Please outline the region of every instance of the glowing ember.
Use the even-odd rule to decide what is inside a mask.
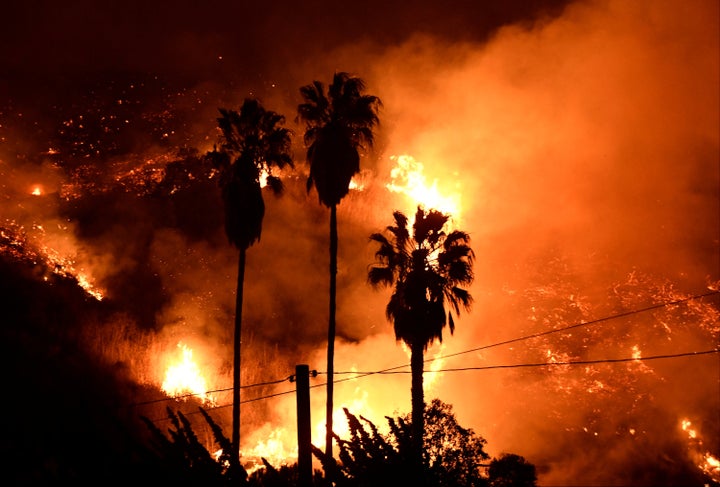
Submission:
[[[681,420],[681,427],[683,431],[687,433],[688,439],[690,443],[690,452],[693,457],[696,464],[703,472],[715,482],[720,482],[720,460],[715,456],[709,452],[701,453],[700,447],[704,444],[696,429],[692,427],[692,422],[686,418]]]
[[[697,433],[695,430],[691,428],[692,424],[688,419],[683,419],[681,422],[681,426],[683,430],[687,433],[689,438],[694,439],[698,438],[697,437]]]
[[[180,361],[170,365],[167,369],[161,388],[169,397],[186,399],[190,395],[197,397],[205,404],[213,404],[214,400],[207,395],[207,389],[206,382],[202,375],[198,366],[193,359],[193,351],[183,343],[178,343],[178,347],[182,352],[182,357]]]
[[[390,159],[397,162],[390,172],[391,182],[385,186],[392,192],[404,194],[413,201],[412,206],[406,214],[413,214],[418,204],[427,209],[434,209],[452,216],[455,221],[459,221],[460,215],[460,195],[454,191],[451,196],[442,195],[438,187],[438,179],[434,179],[430,184],[425,177],[423,164],[409,155],[390,156]]]
[[[720,461],[715,457],[709,453],[706,453],[704,457],[704,463],[700,467],[706,475],[713,479],[712,480],[716,482],[720,482]]]
[[[75,275],[75,277],[80,287],[81,287],[89,294],[99,301],[101,301],[104,296],[102,292],[95,287],[88,276],[81,270]]]
[[[364,190],[364,184],[360,182],[359,182],[354,178],[352,178],[349,185],[349,189],[353,190],[360,191]]]
[[[31,194],[35,196],[39,196],[43,195],[44,191],[43,192],[43,187],[39,185],[34,185],[31,190]]]
[[[0,252],[12,256],[17,259],[35,264],[42,264],[45,270],[43,280],[48,281],[51,274],[72,279],[91,296],[98,300],[103,300],[104,294],[96,285],[93,278],[82,268],[77,267],[78,255],[72,244],[68,244],[65,234],[67,227],[62,225],[53,226],[53,232],[50,236],[44,226],[36,223],[29,230],[13,220],[6,219],[0,229]],[[47,245],[47,241],[52,241],[54,247]]]

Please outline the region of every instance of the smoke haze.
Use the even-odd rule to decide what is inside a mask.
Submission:
[[[258,96],[267,108],[284,114],[295,133],[296,170],[285,175],[286,192],[280,199],[267,195],[262,240],[248,251],[245,291],[243,384],[286,378],[299,362],[324,372],[327,316],[328,212],[306,188],[302,129],[294,120],[301,86],[341,70],[357,74],[383,103],[376,145],[363,159],[362,191],[351,191],[338,208],[339,239],[337,371],[377,371],[404,365],[409,359],[384,316],[389,291],[369,288],[365,277],[374,252],[367,237],[391,223],[394,209],[411,215],[418,203],[386,189],[395,156],[407,154],[423,164],[425,179],[461,202],[453,224],[469,233],[476,256],[473,310],[460,316],[455,333],[427,353],[458,356],[427,364],[428,368],[484,367],[501,364],[631,357],[635,346],[644,356],[715,349],[720,331],[716,296],[683,310],[673,308],[576,331],[484,349],[499,342],[717,289],[720,278],[720,71],[719,8],[716,1],[618,2],[536,2],[525,11],[519,1],[481,11],[466,5],[443,14],[436,25],[431,6],[379,13],[373,1],[353,20],[316,1],[290,12],[313,21],[297,26],[293,17],[251,5],[234,17],[181,3],[170,22],[159,22],[168,12],[158,5],[97,11],[88,4],[89,27],[70,12],[45,10],[36,20],[39,31],[53,22],[67,27],[59,42],[40,49],[40,39],[17,23],[2,34],[16,48],[3,51],[9,97],[2,111],[0,158],[4,227],[22,228],[33,247],[49,246],[91,275],[112,309],[88,340],[111,362],[125,362],[137,382],[159,385],[165,366],[159,357],[181,341],[191,344],[209,377],[209,389],[229,388],[237,252],[226,242],[215,181],[197,173],[167,192],[170,168],[184,163],[176,148],[212,149],[218,107],[236,108],[246,96]],[[425,374],[426,400],[436,396],[453,406],[460,423],[486,438],[490,455],[514,451],[538,466],[541,484],[641,485],[689,475],[682,462],[701,463],[678,424],[687,415],[703,426],[704,450],[719,454],[718,358],[706,357],[589,367],[462,371]],[[373,375],[336,385],[336,403],[383,425],[384,417],[410,412],[410,375]],[[293,395],[243,405],[245,443],[252,445],[279,425],[294,428]],[[75,77],[111,76],[111,89],[79,95],[92,82],[75,82]],[[324,412],[324,388],[313,389],[313,421]],[[98,337],[120,327],[128,332],[111,340],[112,351]],[[140,82],[107,73],[159,73]],[[77,114],[107,129],[89,134]],[[23,91],[30,87],[56,80],[49,93]],[[72,96],[44,105],[55,90]],[[33,185],[42,185],[44,197],[31,195]],[[164,84],[179,79],[184,88]]]

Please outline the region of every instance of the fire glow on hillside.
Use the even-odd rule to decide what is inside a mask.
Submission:
[[[688,480],[720,483],[720,432],[717,347],[720,342],[718,199],[718,50],[716,2],[690,2],[681,9],[661,2],[573,2],[556,18],[505,27],[483,42],[458,44],[420,36],[377,50],[363,45],[339,46],[337,51],[384,102],[376,153],[364,155],[350,194],[338,207],[339,259],[334,428],[345,435],[343,407],[372,421],[382,431],[387,418],[408,414],[411,401],[408,356],[384,314],[389,294],[370,289],[365,278],[374,254],[367,237],[391,224],[393,210],[412,216],[419,204],[451,214],[451,225],[469,233],[476,256],[473,310],[459,317],[455,333],[426,352],[425,395],[453,405],[460,424],[485,437],[490,455],[516,451],[538,466],[540,484],[614,485],[630,481],[643,485]],[[238,253],[226,240],[217,174],[201,158],[215,143],[217,107],[236,107],[249,92],[293,122],[298,87],[337,68],[332,55],[302,67],[287,63],[275,73],[201,80],[193,87],[152,74],[98,79],[62,94],[37,113],[35,92],[26,103],[0,100],[0,256],[13,288],[15,273],[38,285],[28,304],[28,335],[7,333],[23,347],[44,346],[42,356],[54,360],[82,352],[138,386],[115,392],[163,427],[166,405],[186,413],[211,451],[216,447],[196,408],[205,407],[227,433],[230,429],[231,339]],[[280,175],[286,191],[279,199],[266,192],[262,239],[248,251],[243,332],[241,452],[247,463],[264,457],[276,466],[297,456],[294,388],[286,379],[300,362],[320,371],[311,383],[313,443],[322,444],[327,313],[327,211],[307,189],[301,128],[294,127],[297,145],[296,169]]]

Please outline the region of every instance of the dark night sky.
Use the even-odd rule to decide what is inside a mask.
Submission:
[[[558,14],[566,2],[562,0],[483,2],[466,1],[450,2],[388,2],[373,0],[353,3],[320,1],[296,2],[281,1],[265,2],[202,2],[186,0],[168,2],[131,0],[124,2],[75,1],[63,3],[43,1],[14,2],[5,7],[0,25],[0,56],[5,82],[37,76],[51,88],[55,76],[81,77],[106,72],[151,72],[200,80],[229,71],[258,73],[280,71],[284,65],[304,62],[308,58],[326,55],[329,49],[362,41],[371,41],[385,47],[404,41],[411,34],[425,33],[456,40],[485,40],[499,25],[520,21],[532,22],[540,12]]]

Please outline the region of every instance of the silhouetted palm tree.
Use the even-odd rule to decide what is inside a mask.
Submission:
[[[283,189],[280,179],[272,174],[272,168],[292,167],[290,130],[282,127],[285,120],[283,116],[263,108],[258,100],[246,99],[239,111],[220,109],[221,117],[216,120],[221,131],[220,146],[206,155],[220,172],[220,183],[225,214],[225,230],[229,240],[239,251],[233,349],[233,384],[232,445],[234,450],[232,458],[239,460],[240,436],[240,393],[241,343],[243,290],[246,256],[247,249],[260,239],[265,206],[262,194],[261,175],[267,175],[267,185],[278,195]]]
[[[389,321],[393,322],[396,339],[405,343],[410,348],[411,358],[412,436],[415,461],[421,464],[422,458],[424,423],[423,414],[424,408],[423,373],[424,353],[435,340],[442,341],[442,332],[447,324],[452,334],[455,326],[452,312],[459,316],[461,306],[469,311],[472,301],[471,295],[464,287],[473,281],[473,268],[474,254],[469,245],[469,234],[458,230],[445,234],[444,228],[450,216],[434,210],[426,211],[418,206],[411,236],[408,227],[408,218],[399,211],[393,213],[395,224],[386,228],[388,236],[381,233],[373,233],[369,239],[379,244],[375,256],[377,261],[371,265],[368,272],[368,282],[375,287],[382,286],[393,287],[393,292],[386,308],[386,315]],[[451,306],[446,313],[446,303]]]
[[[337,256],[338,244],[336,207],[348,192],[351,178],[359,172],[359,149],[372,145],[374,138],[373,129],[379,121],[377,113],[380,103],[377,97],[363,94],[364,81],[343,72],[335,73],[326,95],[324,85],[318,80],[299,89],[305,101],[298,106],[298,118],[306,123],[304,138],[307,149],[307,160],[310,165],[310,173],[307,183],[308,192],[315,185],[321,203],[330,208],[330,293],[327,362],[328,375],[327,390],[326,448],[326,455],[332,455],[333,374],[335,329]]]

